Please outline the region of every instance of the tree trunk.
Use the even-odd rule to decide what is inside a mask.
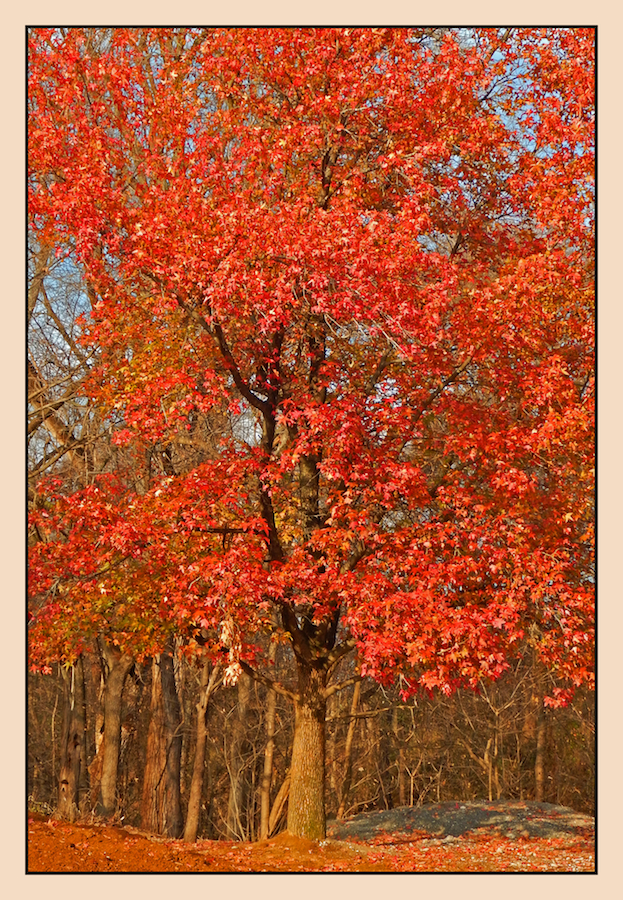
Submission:
[[[400,731],[398,711],[398,707],[394,707],[392,714],[392,729],[397,752],[397,760],[396,764],[397,768],[398,796],[398,806],[403,807],[407,805],[407,795],[405,771],[405,755],[404,746],[401,738]]]
[[[390,763],[390,730],[387,712],[381,712],[373,721],[373,728],[377,735],[376,742],[377,749],[376,760],[379,788],[385,809],[393,809],[393,790],[392,767]]]
[[[545,786],[547,717],[544,702],[546,674],[543,666],[536,657],[536,651],[533,660],[533,686],[532,701],[534,705],[534,733],[535,747],[534,770],[534,799],[538,802],[542,802],[545,798]]]
[[[540,802],[545,799],[545,761],[546,731],[547,723],[544,708],[542,702],[537,716],[536,735],[536,748],[534,772],[535,778],[535,800]]]
[[[274,742],[276,711],[276,692],[270,688],[267,693],[266,710],[266,731],[267,741],[264,756],[264,763],[260,793],[260,839],[268,839],[270,832],[270,789],[272,781],[274,748]],[[271,642],[268,654],[269,664],[274,664],[276,652],[276,643]]]
[[[165,653],[160,655],[161,683],[167,744],[166,753],[165,792],[166,798],[164,832],[167,836],[177,838],[182,836],[184,828],[181,800],[181,759],[183,738],[182,733],[182,718],[174,668],[173,654]]]
[[[126,678],[134,663],[133,657],[128,653],[118,656],[102,642],[102,651],[108,670],[105,681],[103,703],[103,737],[98,749],[97,755],[90,768],[92,779],[92,795],[97,798],[96,812],[101,816],[110,817],[116,812],[116,792],[121,740],[122,696]]]
[[[277,794],[272,808],[270,812],[268,830],[268,836],[275,834],[279,825],[282,815],[283,810],[288,798],[291,778],[288,772]]]
[[[327,720],[333,723],[332,727],[326,733],[326,760],[325,764],[326,774],[326,784],[328,796],[335,799],[335,807],[339,806],[341,773],[337,770],[339,765],[338,752],[340,730],[339,726],[340,714],[342,707],[341,701],[343,692],[338,692],[330,697],[327,703]],[[332,808],[330,804],[328,811]]]
[[[327,673],[321,668],[315,668],[298,660],[298,698],[295,702],[295,724],[291,768],[291,778],[288,809],[287,829],[290,834],[314,840],[324,839],[326,835],[325,792],[325,732],[326,700],[324,694]]]
[[[220,666],[215,666],[210,672],[210,662],[206,659],[203,666],[201,678],[201,691],[199,700],[197,704],[197,723],[195,752],[184,835],[184,840],[188,842],[196,842],[198,831],[205,770],[205,752],[207,740],[207,720],[210,696],[216,691],[220,683]]]
[[[340,819],[344,816],[346,804],[349,795],[352,775],[352,750],[353,740],[356,724],[356,715],[361,689],[361,681],[357,681],[354,686],[353,694],[350,713],[350,719],[347,734],[344,754],[345,760],[343,780],[340,802],[336,818]]]
[[[158,834],[162,832],[162,776],[165,766],[166,750],[164,736],[164,714],[161,701],[161,684],[160,671],[156,657],[151,664],[151,695],[149,724],[148,729],[141,804],[141,828],[146,831]]]
[[[70,670],[60,668],[64,684],[64,706],[61,739],[61,750],[57,814],[61,817],[73,822],[77,818],[80,804],[80,789],[86,761],[86,722],[84,676],[81,656]]]
[[[233,720],[229,743],[228,764],[230,783],[227,817],[227,831],[230,838],[241,840],[247,839],[248,833],[245,811],[246,803],[246,785],[244,767],[247,742],[246,737],[246,720],[249,709],[251,690],[251,678],[243,672],[237,681],[238,701]]]
[[[168,653],[163,653],[152,662],[152,694],[141,807],[141,826],[144,830],[173,837],[181,837],[183,829],[183,820],[181,808],[180,779],[181,745],[182,740],[180,708],[173,668],[173,657]]]

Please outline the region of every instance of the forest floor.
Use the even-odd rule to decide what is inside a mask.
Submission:
[[[185,872],[195,873],[270,872],[561,872],[595,872],[594,818],[545,803],[500,801],[492,803],[464,801],[365,813],[343,822],[329,822],[327,840],[316,842],[293,837],[286,832],[268,840],[251,843],[199,840],[195,844],[154,836],[130,827],[122,827],[99,821],[67,823],[32,812],[28,818],[28,873]]]

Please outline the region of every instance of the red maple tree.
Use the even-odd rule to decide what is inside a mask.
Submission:
[[[79,260],[92,302],[83,340],[100,354],[84,393],[107,418],[114,439],[136,461],[155,448],[169,463],[137,486],[131,471],[95,475],[87,489],[72,493],[60,481],[40,487],[46,505],[32,515],[42,540],[32,548],[32,659],[39,666],[75,653],[91,633],[102,633],[137,655],[158,651],[170,633],[202,628],[215,655],[227,651],[230,678],[242,670],[269,684],[258,634],[289,644],[298,675],[296,685],[276,685],[296,706],[288,828],[294,835],[324,837],[324,723],[327,698],[354,678],[400,679],[406,695],[424,686],[446,691],[503,673],[509,658],[529,642],[560,680],[558,703],[592,677],[593,284],[592,279],[593,31],[582,29],[77,29],[32,29],[29,47],[30,222],[37,240]],[[356,652],[358,671],[339,678],[339,661]],[[199,439],[211,425],[219,434],[208,446]]]

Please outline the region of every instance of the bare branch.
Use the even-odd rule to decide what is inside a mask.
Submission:
[[[295,693],[282,686],[279,682],[276,682],[255,670],[245,662],[240,659],[239,664],[242,670],[249,676],[269,689],[287,697],[294,702],[299,701],[300,697],[298,693]]]
[[[363,679],[363,675],[355,675],[341,682],[337,682],[326,687],[323,692],[324,699],[327,699],[334,694],[353,684],[357,683]]]

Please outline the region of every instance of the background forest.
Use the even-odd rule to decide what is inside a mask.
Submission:
[[[577,696],[567,708],[547,710],[542,706],[543,678],[526,662],[478,695],[468,691],[404,704],[393,689],[383,689],[370,680],[362,682],[356,699],[354,689],[336,695],[330,703],[327,724],[327,816],[349,816],[363,811],[459,799],[510,799],[541,800],[595,815],[594,715],[592,694]],[[274,720],[266,690],[244,679],[235,687],[216,689],[207,708],[207,754],[198,830],[198,837],[255,840],[262,835],[262,787],[269,772],[268,835],[284,830],[293,724],[290,703],[274,697]],[[102,714],[100,705],[101,671],[99,656],[91,655],[80,662],[81,674],[56,668],[51,676],[30,675],[28,797],[30,807],[41,812],[88,816],[94,807],[93,768]],[[152,789],[147,768],[153,669],[149,664],[130,673],[124,694],[118,783],[118,818],[126,824],[156,832],[168,830],[150,801]],[[186,816],[197,738],[197,707],[201,695],[200,671],[183,660],[175,673],[180,706],[176,729],[180,739],[180,809]],[[83,754],[77,811],[68,806],[61,773],[67,761],[72,696],[84,671],[84,687],[73,695],[75,704],[84,696],[85,710],[76,712],[86,726],[79,752]],[[162,740],[169,743],[171,736],[163,729]]]

